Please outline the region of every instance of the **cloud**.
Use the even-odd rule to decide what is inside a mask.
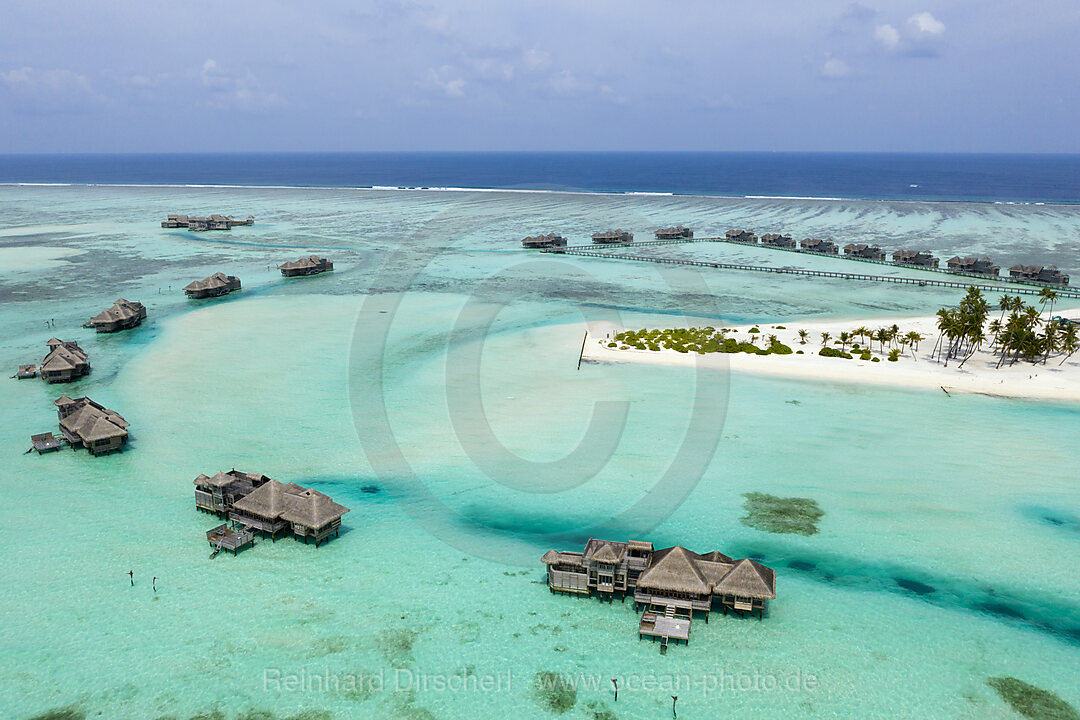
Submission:
[[[531,71],[538,71],[546,69],[551,64],[551,58],[549,53],[535,48],[531,48],[523,53],[523,62],[526,68]]]
[[[247,110],[263,109],[283,105],[284,101],[276,92],[263,88],[261,83],[250,73],[239,75],[233,75],[222,70],[214,59],[209,58],[204,61],[198,74],[198,79],[203,88],[208,91],[203,98],[204,105],[221,109],[228,108]]]
[[[465,88],[468,83],[452,67],[444,65],[437,70],[429,70],[427,81],[423,85],[440,91],[447,97],[460,98],[465,96]]]
[[[90,103],[100,103],[104,99],[96,94],[88,78],[78,73],[64,69],[41,69],[25,66],[0,73],[0,104],[27,113],[74,112],[85,110]]]
[[[890,50],[896,49],[900,43],[900,34],[890,23],[876,26],[874,33],[874,37],[885,47]]]
[[[918,29],[919,33],[924,33],[932,35],[940,35],[944,32],[946,28],[945,24],[937,19],[929,12],[923,12],[913,16],[908,19],[908,23]]]
[[[841,78],[850,75],[850,68],[841,58],[828,57],[821,69],[821,74],[828,78]]]
[[[41,70],[26,66],[0,74],[0,79],[8,86],[19,89],[61,93],[66,92],[91,92],[91,85],[87,78],[80,74],[64,69]]]

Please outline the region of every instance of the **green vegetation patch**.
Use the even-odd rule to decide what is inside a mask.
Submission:
[[[817,524],[824,513],[815,500],[807,498],[785,498],[762,493],[751,492],[745,494],[744,508],[748,514],[740,519],[743,524],[756,529],[772,533],[798,534],[808,536],[818,533]]]
[[[1016,677],[989,677],[986,682],[1009,705],[1018,713],[1034,720],[1080,720],[1080,713],[1072,706],[1053,693],[1015,678]]]
[[[569,679],[557,673],[546,671],[540,671],[535,675],[533,687],[533,695],[538,705],[544,709],[554,713],[561,714],[566,713],[574,707],[577,701],[577,691]]]
[[[774,354],[783,355],[793,354],[792,349],[782,343],[773,335],[761,339],[760,346],[755,337],[753,341],[740,341],[726,336],[727,330],[723,329],[718,331],[710,327],[704,328],[678,328],[674,329],[626,331],[616,334],[609,347],[632,348],[654,351],[668,349],[683,353],[707,354],[714,353],[742,353],[762,355]]]

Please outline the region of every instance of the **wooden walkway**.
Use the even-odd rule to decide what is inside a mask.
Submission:
[[[973,286],[985,291],[1034,295],[1040,294],[1043,286],[1033,287],[1028,285],[1007,287],[1004,282],[996,284],[925,279],[897,276],[888,276],[803,269],[788,267],[762,266],[672,258],[654,257],[607,252],[588,246],[582,248],[570,248],[546,249],[540,251],[587,257],[593,257],[654,263],[781,274],[910,285],[966,289]],[[1047,286],[1055,290],[1060,297],[1080,298],[1080,290],[1071,290],[1055,286]],[[702,242],[706,239],[689,241],[660,241],[656,243],[672,244],[676,242]]]
[[[619,253],[612,253],[603,248],[620,248],[702,243],[727,243],[732,245],[799,254],[803,256],[818,257],[874,264],[917,271],[983,280],[983,284],[973,283],[961,283],[941,284],[949,281],[925,281],[925,285],[948,287],[967,287],[972,284],[984,289],[995,283],[1011,287],[994,289],[1007,290],[1023,294],[1039,294],[1044,286],[1058,292],[1060,297],[1080,297],[1080,290],[1071,290],[1065,286],[1030,282],[1007,277],[957,271],[946,268],[933,268],[888,261],[812,252],[796,248],[788,248],[731,240],[724,237],[705,237],[623,243],[583,245],[540,249],[541,252],[577,255],[593,255],[600,254],[621,259],[653,260],[649,258],[631,258]],[[760,269],[765,270],[766,266],[752,266],[687,260],[682,263],[727,269]],[[831,273],[826,276],[827,271],[807,271],[798,274],[865,279],[887,277],[853,273]],[[904,284],[917,284],[923,282],[916,279],[905,279]],[[676,262],[676,259],[657,259],[656,262]]]

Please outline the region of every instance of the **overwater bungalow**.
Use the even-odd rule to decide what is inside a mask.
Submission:
[[[314,538],[316,547],[330,536],[338,534],[342,516],[350,510],[335,502],[325,494],[290,483],[282,483],[275,480],[269,480],[234,502],[229,516],[231,520],[251,530],[258,530],[275,540],[278,533],[291,533],[296,538],[303,538],[306,544],[308,537]]]
[[[946,261],[948,269],[953,271],[977,274],[997,277],[1000,273],[1000,266],[992,262],[989,257],[978,258],[970,256],[964,257],[955,256]]]
[[[232,216],[225,216],[218,214],[206,216],[194,216],[171,214],[160,224],[164,228],[187,228],[193,231],[228,230],[236,226],[249,226],[254,224],[254,217],[249,215],[244,219],[237,219]]]
[[[659,229],[654,232],[654,236],[659,240],[691,239],[695,236],[692,230],[681,225],[672,227]]]
[[[893,261],[899,264],[920,267],[939,268],[940,259],[932,255],[931,251],[899,250],[892,253],[892,257]]]
[[[60,431],[63,437],[73,447],[84,446],[92,455],[100,455],[122,450],[128,439],[128,429],[129,425],[123,417],[86,397],[74,399],[64,395],[53,402],[58,411]]]
[[[740,229],[730,229],[725,234],[725,239],[729,241],[753,244],[757,244],[758,239],[754,232]]]
[[[161,222],[161,228],[178,228],[182,227],[184,228],[188,227],[189,221],[189,216],[185,215],[169,214],[166,220]]]
[[[807,238],[800,242],[802,250],[813,253],[839,255],[839,248],[831,238],[823,239],[811,238]]]
[[[315,255],[311,255],[297,260],[284,263],[278,267],[282,275],[286,277],[304,276],[318,274],[324,272],[333,270],[333,261]]]
[[[761,244],[765,246],[782,248],[795,249],[797,244],[790,235],[785,235],[773,233],[761,235]]]
[[[241,288],[241,281],[236,276],[228,276],[220,272],[217,272],[203,280],[193,282],[184,287],[184,292],[189,298],[198,299],[221,296]]]
[[[1010,277],[1020,280],[1059,285],[1069,285],[1070,275],[1061,273],[1059,269],[1055,266],[1027,265],[1018,264],[1009,268]]]
[[[729,609],[744,614],[763,616],[767,601],[775,598],[775,571],[750,559],[735,560],[717,551],[701,555],[678,546],[655,550],[650,542],[632,541],[625,543],[591,538],[582,553],[550,550],[541,559],[547,567],[547,581],[551,592],[588,596],[596,593],[610,602],[615,593],[633,595],[636,610],[644,611],[639,626],[639,635],[659,638],[666,644],[668,639],[687,641],[694,612],[703,613],[707,623],[710,611],[718,604],[726,616]]]
[[[233,469],[228,472],[219,472],[211,477],[201,474],[194,479],[195,491],[195,504],[198,509],[216,514],[220,517],[227,518],[237,500],[241,499],[270,480],[267,476],[257,473],[249,473]]]
[[[555,233],[527,237],[522,240],[522,247],[528,249],[540,249],[558,247],[565,247],[567,244],[567,239]]]
[[[886,251],[876,244],[870,245],[859,243],[850,243],[844,246],[843,250],[845,257],[882,261],[886,261]]]
[[[91,369],[86,352],[82,350],[75,341],[62,341],[54,337],[47,342],[49,351],[39,366],[40,375],[47,383],[55,383],[70,382],[88,374]]]
[[[599,244],[609,244],[628,243],[633,242],[634,235],[630,232],[618,229],[594,233],[591,237],[593,242]]]
[[[105,333],[114,332],[135,327],[147,316],[145,307],[142,303],[128,301],[121,298],[116,300],[112,307],[91,318],[87,325],[93,327],[99,332]]]

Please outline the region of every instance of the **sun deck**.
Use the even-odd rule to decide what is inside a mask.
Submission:
[[[236,529],[230,529],[228,524],[222,524],[206,532],[206,536],[210,546],[215,548],[214,556],[222,549],[232,550],[235,556],[238,550],[248,545],[254,545],[254,533],[246,528]]]

